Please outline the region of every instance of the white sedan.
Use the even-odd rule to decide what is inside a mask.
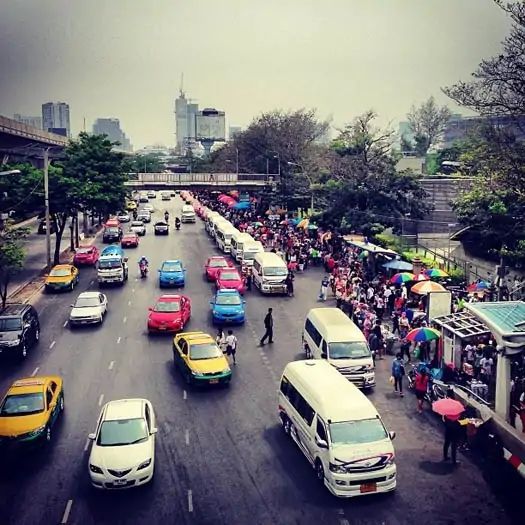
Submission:
[[[102,323],[107,312],[108,307],[108,303],[106,295],[99,292],[83,292],[78,297],[75,304],[71,305],[72,309],[70,313],[69,320],[70,325],[91,324]]]
[[[140,236],[144,236],[146,233],[146,227],[143,221],[142,220],[132,221],[130,228],[130,231],[135,232],[136,234]]]
[[[145,211],[147,211],[151,214],[152,213],[154,213],[154,207],[152,205],[148,204],[145,204],[142,209]]]
[[[97,424],[96,432],[88,436],[93,443],[89,459],[89,471],[92,485],[99,489],[119,489],[130,488],[146,484],[152,480],[154,475],[155,451],[155,435],[157,431],[155,416],[152,405],[147,399],[125,399],[107,402],[103,407]]]

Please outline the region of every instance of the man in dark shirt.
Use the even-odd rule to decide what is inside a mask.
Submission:
[[[264,319],[265,332],[263,336],[260,341],[261,346],[265,344],[266,338],[270,344],[273,343],[273,317],[272,312],[273,312],[272,308],[269,308],[267,313]]]

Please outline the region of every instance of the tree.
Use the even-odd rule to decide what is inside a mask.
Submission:
[[[460,82],[448,88],[443,88],[444,93],[460,105],[471,109],[484,116],[498,116],[502,115],[521,116],[525,114],[525,2],[513,2],[509,3],[495,0],[496,4],[507,13],[514,22],[509,36],[504,40],[502,53],[496,57],[482,61],[477,70],[472,74],[473,80],[466,82]]]
[[[407,116],[410,125],[415,135],[415,151],[421,156],[425,156],[430,148],[437,143],[451,117],[451,111],[445,106],[439,107],[436,103],[434,97],[430,97],[427,101],[423,102],[418,108],[413,105]]]
[[[374,126],[375,112],[369,111],[344,128],[331,146],[337,154],[332,166],[330,180],[323,185],[323,191],[327,207],[326,211],[318,216],[319,222],[328,227],[343,230],[358,231],[366,235],[378,233],[387,227],[399,227],[404,216],[410,214],[412,219],[422,218],[429,211],[428,196],[421,186],[416,175],[409,171],[397,172],[395,159],[391,153],[394,132],[390,130],[383,130]]]
[[[0,297],[2,304],[2,309],[5,308],[8,297],[8,285],[10,284],[12,277],[21,271],[23,267],[25,256],[25,250],[21,240],[29,234],[29,229],[25,227],[15,228],[8,224],[0,231]]]
[[[129,173],[161,173],[165,168],[163,160],[161,156],[152,154],[146,155],[134,155],[129,161]]]

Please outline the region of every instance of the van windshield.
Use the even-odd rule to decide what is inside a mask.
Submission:
[[[358,359],[371,357],[371,353],[366,342],[333,342],[328,345],[329,349],[328,357],[331,359]]]
[[[333,445],[356,445],[372,443],[387,439],[388,435],[385,428],[380,419],[375,418],[371,419],[333,423],[329,424],[330,437]]]
[[[287,276],[287,269],[284,267],[265,267],[263,270],[263,274],[266,276],[283,276],[283,277]]]
[[[122,267],[122,263],[119,261],[99,261],[99,269],[119,269]]]

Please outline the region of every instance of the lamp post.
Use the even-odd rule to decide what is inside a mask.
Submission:
[[[298,167],[307,180],[309,185],[310,195],[310,214],[313,214],[314,208],[314,193],[313,191],[311,178],[310,178],[302,165],[298,163],[291,162],[287,162],[288,165]]]
[[[239,149],[237,148],[235,148],[236,154],[236,173],[238,176],[239,172]]]
[[[451,270],[450,269],[450,265],[451,245],[451,228],[453,228],[457,226],[457,224],[455,223],[450,223],[447,225],[448,231],[448,237],[447,258],[447,271]]]
[[[45,213],[46,235],[46,256],[47,272],[50,271],[52,266],[51,261],[51,239],[50,235],[51,225],[50,209],[49,198],[49,153],[48,149],[43,149],[44,159],[43,171],[44,175],[44,195]]]

